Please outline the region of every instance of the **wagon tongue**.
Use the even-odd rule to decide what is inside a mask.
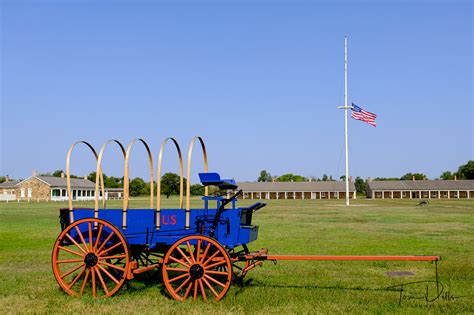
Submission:
[[[210,185],[217,186],[220,190],[230,189],[234,190],[238,188],[238,187],[234,179],[221,179],[219,174],[217,173],[208,172],[206,173],[199,173],[200,180],[202,184],[202,185],[207,186],[212,186]]]

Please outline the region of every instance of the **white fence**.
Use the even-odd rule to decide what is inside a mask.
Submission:
[[[16,195],[14,194],[0,194],[0,201],[12,201],[16,200]]]

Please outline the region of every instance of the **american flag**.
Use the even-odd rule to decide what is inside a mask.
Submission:
[[[359,107],[353,103],[352,104],[352,112],[351,117],[357,120],[360,120],[365,122],[375,127],[376,127],[376,124],[375,119],[377,116],[376,114],[366,111]]]

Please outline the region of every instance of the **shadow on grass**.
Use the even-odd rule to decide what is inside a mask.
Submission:
[[[247,279],[237,286],[240,288],[234,293],[237,295],[241,294],[246,288],[250,288],[254,287],[256,288],[260,287],[277,288],[289,288],[317,290],[336,290],[345,291],[368,292],[380,292],[395,291],[397,290],[392,290],[385,288],[379,288],[355,287],[346,287],[337,285],[331,286],[309,285],[295,285],[291,284],[287,285],[271,284],[266,284],[254,279]]]

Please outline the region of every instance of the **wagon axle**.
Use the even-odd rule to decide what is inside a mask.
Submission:
[[[96,266],[98,262],[98,258],[96,254],[94,253],[89,253],[85,255],[84,262],[87,268],[88,267],[92,267]]]

